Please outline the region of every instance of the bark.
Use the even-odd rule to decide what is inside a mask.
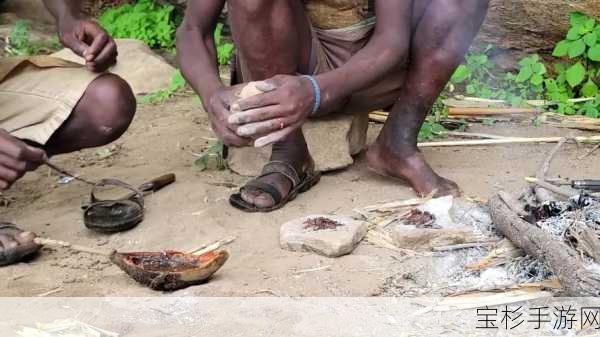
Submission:
[[[600,275],[586,267],[576,251],[560,241],[555,240],[550,234],[523,220],[513,211],[508,207],[500,197],[496,196],[490,200],[490,207],[494,223],[499,231],[516,245],[524,250],[527,254],[544,260],[552,271],[558,278],[565,291],[566,295],[574,297],[600,296]]]
[[[491,43],[501,47],[528,51],[551,50],[557,41],[563,39],[569,26],[569,13],[573,11],[581,11],[600,18],[600,0],[582,0],[578,1],[562,0],[491,0],[487,19],[478,37],[478,42]]]

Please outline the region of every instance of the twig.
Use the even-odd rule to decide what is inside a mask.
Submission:
[[[441,133],[443,134],[451,136],[466,137],[473,138],[494,139],[509,139],[513,137],[508,137],[502,136],[483,133],[458,132],[456,131],[447,131]]]
[[[424,198],[419,198],[397,201],[387,203],[368,206],[360,210],[361,211],[365,212],[382,211],[392,209],[407,207],[417,206],[422,204],[430,200],[433,196],[428,196]]]
[[[258,290],[252,293],[254,295],[262,294],[267,293],[265,294],[270,294],[276,297],[281,297],[278,293],[270,289],[260,289],[262,290]]]
[[[328,270],[331,268],[331,265],[328,265],[324,266],[307,269],[299,270],[294,271],[294,274],[298,274],[315,272],[319,271]]]
[[[436,252],[442,252],[453,251],[457,250],[473,248],[486,247],[490,247],[494,246],[497,242],[480,242],[478,243],[470,243],[453,245],[447,246],[433,247],[432,250]]]
[[[576,195],[576,194],[559,187],[532,177],[527,177],[524,179],[528,182],[541,187],[555,193],[564,197],[570,198]]]
[[[34,242],[39,245],[46,245],[61,248],[71,249],[71,250],[97,255],[101,255],[106,257],[110,256],[110,252],[99,250],[89,247],[78,245],[63,241],[55,240],[47,238],[38,238],[40,237],[34,239]]]
[[[191,252],[189,253],[191,254],[200,256],[201,255],[214,251],[235,241],[237,237],[230,237],[223,239],[207,245],[202,246]]]
[[[62,290],[64,289],[59,287],[41,294],[37,295],[37,297],[45,297],[64,291]]]
[[[540,180],[545,180],[551,164],[556,155],[563,146],[567,141],[569,139],[565,138],[562,138],[554,148],[548,155],[543,163],[537,173],[536,178]]]
[[[591,150],[582,156],[578,157],[578,160],[581,160],[586,158],[593,154],[593,153],[599,149],[600,149],[600,144],[599,144],[595,146],[594,146]]]

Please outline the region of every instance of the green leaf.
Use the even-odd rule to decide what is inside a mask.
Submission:
[[[595,18],[591,17],[590,17],[584,22],[583,26],[588,32],[592,31],[595,27],[596,26],[596,22]]]
[[[585,51],[586,49],[586,45],[582,38],[578,40],[574,41],[570,45],[569,49],[568,54],[570,58],[575,58],[582,55]]]
[[[596,32],[593,32],[586,34],[583,39],[586,45],[590,47],[592,47],[596,45],[597,44],[598,36]]]
[[[533,71],[531,67],[530,66],[526,66],[522,68],[521,69],[519,73],[516,78],[516,82],[521,83],[522,83],[528,80],[532,77],[533,73]]]
[[[567,40],[574,41],[580,39],[581,35],[582,35],[579,30],[579,27],[574,27],[570,29],[567,34]]]
[[[593,61],[600,61],[600,45],[597,45],[591,48],[590,49],[588,53],[588,58]]]
[[[552,55],[556,57],[562,57],[567,55],[570,48],[571,42],[572,41],[564,40],[558,43],[555,48]]]
[[[590,80],[582,87],[581,92],[584,97],[594,97],[598,95],[599,91],[599,89],[597,85],[591,80]]]
[[[544,81],[544,79],[542,75],[538,74],[534,74],[531,78],[531,83],[536,86],[537,86],[541,85]]]
[[[461,83],[465,81],[470,75],[471,77],[471,71],[466,65],[462,64],[456,69],[456,70],[452,76],[451,82],[456,83]]]
[[[584,25],[587,20],[588,20],[589,16],[582,12],[578,11],[575,11],[570,14],[570,25],[573,26],[577,26]]]
[[[573,88],[582,83],[585,78],[585,74],[586,72],[585,67],[581,64],[583,63],[579,62],[569,68],[566,73],[566,79],[571,87]]]

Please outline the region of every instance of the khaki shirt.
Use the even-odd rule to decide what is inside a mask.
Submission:
[[[31,64],[39,68],[65,67],[70,68],[81,67],[81,65],[61,59],[49,56],[32,56],[28,57],[6,57],[0,58],[0,83],[5,79],[11,74],[19,68],[27,64]]]

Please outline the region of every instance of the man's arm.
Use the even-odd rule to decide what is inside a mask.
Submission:
[[[384,0],[376,0],[376,10],[377,20],[375,32],[365,47],[356,54],[343,66],[333,71],[319,75],[317,79],[322,89],[323,105],[327,108],[328,102],[347,97],[374,84],[395,68],[404,65],[409,57],[411,33],[412,7],[412,1]]]
[[[217,22],[226,0],[189,0],[185,17],[177,33],[177,51],[179,63],[183,74],[187,81],[202,98],[202,102],[209,117],[214,131],[229,146],[246,146],[251,140],[236,135],[231,125],[228,121],[230,105],[237,99],[236,93],[241,90],[240,86],[225,87],[221,81],[217,62],[216,49],[214,41],[214,32]]]
[[[82,1],[74,0],[43,0],[46,7],[56,20],[58,22],[71,19],[79,18],[83,17],[83,13],[81,9],[81,5]]]
[[[202,98],[206,102],[213,94],[218,89],[224,87],[220,79],[214,37],[214,31],[216,26],[221,12],[225,4],[226,0],[193,0],[188,2],[188,5],[184,19],[177,32],[177,55],[182,72],[187,81]]]
[[[320,114],[325,114],[333,111],[337,104],[357,92],[367,88],[383,78],[393,69],[404,66],[409,57],[411,33],[412,1],[384,0],[376,0],[377,24],[373,35],[365,47],[352,57],[348,62],[338,69],[316,76],[321,92],[321,103]],[[248,98],[239,102],[239,107],[242,112],[237,112],[228,118],[228,122],[245,126],[236,129],[237,134],[246,137],[255,137],[264,135],[255,142],[255,146],[261,146],[281,140],[303,124],[312,112],[312,105],[305,103],[315,98],[312,87],[307,79],[296,76],[280,75],[266,81],[275,86],[275,90]],[[282,129],[281,125],[288,126]]]

